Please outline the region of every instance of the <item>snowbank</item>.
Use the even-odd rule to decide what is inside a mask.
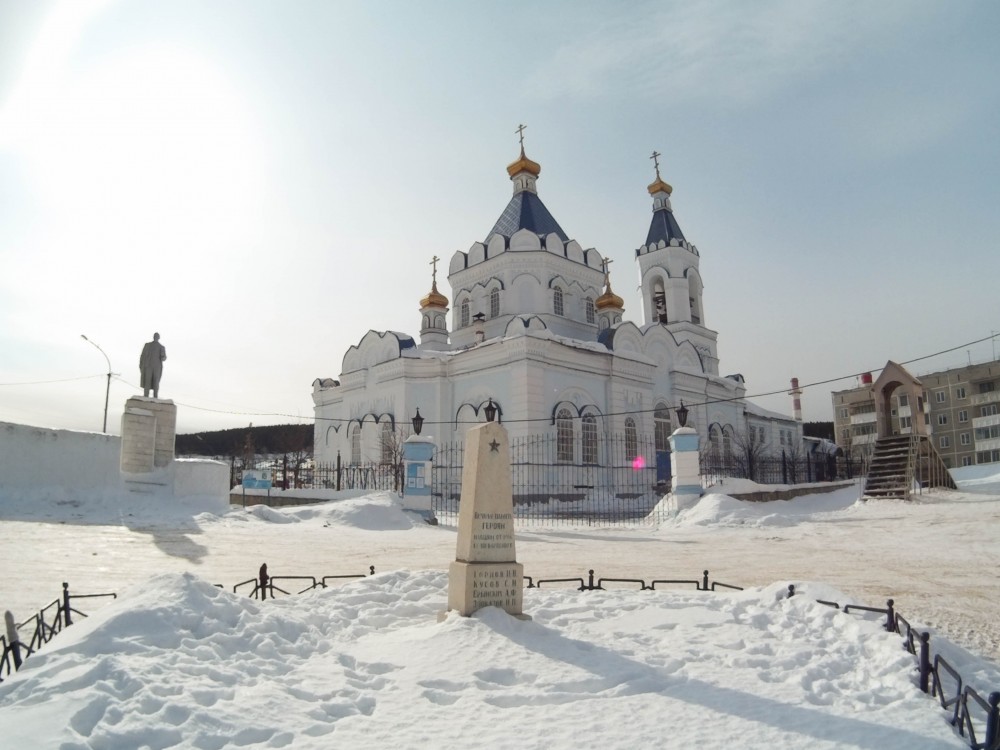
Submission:
[[[778,501],[771,503],[738,500],[726,494],[710,493],[701,497],[695,505],[663,520],[661,526],[666,529],[688,526],[750,526],[754,527],[789,526],[817,515],[849,511],[859,500],[859,487],[855,485],[842,488],[834,492],[812,495],[805,495],[789,501]]]
[[[248,521],[261,521],[274,524],[299,523],[305,521],[322,521],[325,526],[339,526],[374,531],[387,531],[411,529],[418,518],[404,511],[399,497],[390,491],[378,491],[371,494],[318,504],[276,508],[265,505],[252,505],[247,507],[245,515],[235,510],[227,516],[227,520]],[[211,517],[205,517],[205,522],[211,522]]]
[[[818,604],[805,594],[787,600],[783,583],[746,592],[525,590],[525,610],[534,619],[521,622],[492,607],[465,619],[453,613],[439,624],[436,616],[446,607],[446,575],[440,572],[397,572],[376,575],[338,588],[262,603],[223,591],[190,574],[163,574],[125,593],[121,599],[64,632],[0,688],[0,735],[10,747],[324,748],[453,747],[469,743],[494,748],[654,747],[668,740],[675,747],[944,749],[964,747],[933,701],[915,687],[913,658],[879,625]],[[816,586],[826,597],[837,594],[827,587]]]

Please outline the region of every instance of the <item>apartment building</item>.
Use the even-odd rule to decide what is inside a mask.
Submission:
[[[914,400],[912,396],[898,391],[892,394],[889,401],[891,426],[893,434],[911,434],[914,429],[914,420],[921,420],[936,449],[948,468],[1000,462],[1000,360],[920,375],[919,380],[924,392]],[[844,450],[862,453],[869,451],[877,438],[877,409],[871,374],[865,374],[858,388],[832,392],[836,441]]]

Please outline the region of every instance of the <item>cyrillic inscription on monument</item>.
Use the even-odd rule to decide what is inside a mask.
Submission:
[[[509,611],[516,606],[520,612],[522,597],[522,576],[515,566],[500,567],[491,565],[488,569],[472,568],[472,589],[473,609],[478,609],[490,606],[497,606]]]
[[[513,513],[487,513],[473,512],[474,525],[472,535],[471,560],[485,560],[498,551],[503,551],[509,553],[509,559],[514,560],[514,546]]]

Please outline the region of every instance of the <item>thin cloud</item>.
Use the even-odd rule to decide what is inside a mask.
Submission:
[[[614,96],[625,98],[656,96],[670,105],[695,102],[746,103],[770,97],[802,80],[849,65],[855,54],[913,25],[934,8],[888,3],[875,4],[841,3],[820,4],[787,0],[778,3],[760,4],[717,2],[668,7],[647,5],[626,16],[584,31],[571,43],[560,47],[538,66],[530,81],[530,90],[539,99],[564,96],[587,99]]]

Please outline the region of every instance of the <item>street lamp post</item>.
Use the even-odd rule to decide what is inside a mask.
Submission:
[[[104,410],[103,432],[107,434],[107,419],[109,396],[111,378],[113,374],[109,357],[97,343],[91,340],[85,335],[81,334],[81,338],[94,346],[105,357],[108,368],[107,377],[106,396]]]

